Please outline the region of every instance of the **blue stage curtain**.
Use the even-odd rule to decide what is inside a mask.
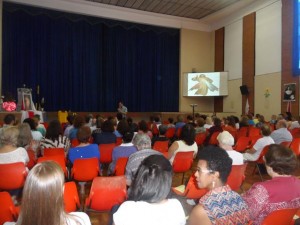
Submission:
[[[3,7],[3,66],[2,87],[3,93],[10,92],[15,94],[18,87],[23,87],[23,84],[33,89],[33,98],[36,102],[38,97],[36,91],[38,84],[40,88],[40,97],[45,97],[45,110],[50,111],[64,110],[79,111],[116,111],[118,101],[122,100],[127,107],[129,111],[146,112],[157,111],[174,112],[179,110],[179,44],[180,31],[176,29],[145,25],[85,16],[4,2]]]
[[[300,76],[300,35],[300,0],[294,0],[294,18],[293,41],[293,75],[296,76]]]

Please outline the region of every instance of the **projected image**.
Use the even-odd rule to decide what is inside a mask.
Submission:
[[[218,92],[220,88],[215,85],[219,83],[219,82],[214,79],[212,79],[208,77],[204,74],[199,74],[201,75],[197,75],[191,78],[191,79],[193,82],[190,83],[192,84],[195,82],[196,82],[197,83],[188,90],[194,92],[194,95],[201,95],[205,96],[208,95],[208,91],[215,92],[215,91]]]

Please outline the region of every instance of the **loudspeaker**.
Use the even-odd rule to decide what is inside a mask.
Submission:
[[[249,93],[247,86],[248,85],[242,85],[241,87],[240,85],[240,90],[242,95],[248,95]]]

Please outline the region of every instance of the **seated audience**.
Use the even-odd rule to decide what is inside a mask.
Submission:
[[[131,132],[126,132],[123,136],[122,138],[123,142],[120,146],[116,146],[113,150],[112,155],[112,161],[109,165],[108,171],[108,175],[110,175],[114,173],[117,160],[122,157],[129,157],[129,156],[137,151],[137,149],[133,144],[131,141],[132,141],[134,134]]]
[[[64,136],[69,137],[70,130],[74,128],[73,124],[74,120],[74,116],[72,115],[68,115],[67,118],[68,123],[67,124],[65,128],[64,129]]]
[[[16,119],[14,114],[6,114],[3,121],[4,123],[2,127],[0,129],[0,135],[2,135],[3,130],[5,130],[7,128],[14,126],[16,122]]]
[[[41,144],[42,156],[43,154],[43,150],[46,148],[64,148],[65,150],[65,155],[67,156],[70,146],[70,140],[65,136],[63,136],[63,133],[61,125],[59,121],[57,120],[52,120],[50,122],[46,132],[45,138],[42,138],[40,146]]]
[[[37,125],[37,131],[39,131],[42,135],[44,138],[46,131],[46,129],[44,125],[40,123],[41,119],[39,114],[35,114],[33,118],[33,119]]]
[[[73,164],[76,159],[89,158],[98,158],[96,159],[100,160],[100,153],[97,144],[90,144],[89,141],[91,137],[91,129],[87,126],[83,126],[79,128],[77,134],[77,138],[80,144],[77,146],[73,148],[70,148],[69,152],[69,156],[68,156],[71,163]]]
[[[179,152],[186,152],[193,151],[194,153],[194,157],[196,156],[198,149],[197,143],[195,141],[195,130],[193,126],[189,124],[185,124],[182,128],[180,139],[181,140],[175,141],[174,141],[172,145],[169,147],[168,154],[168,158],[172,164],[176,154]]]
[[[191,115],[187,115],[187,122],[185,123],[190,124],[195,127],[196,125],[194,122],[193,116]]]
[[[94,132],[93,135],[93,139],[94,143],[100,145],[98,144],[103,144],[116,143],[116,138],[117,138],[115,134],[114,133],[114,126],[112,121],[110,120],[105,120],[102,124],[101,128],[101,132]]]
[[[185,124],[184,119],[182,115],[178,115],[177,118],[177,122],[175,124],[176,131],[179,129],[177,128],[182,128]]]
[[[69,136],[68,136],[71,141],[74,139],[76,139],[78,130],[79,128],[85,125],[85,118],[83,116],[77,115],[76,115],[74,119],[73,127],[69,132]]]
[[[174,123],[174,119],[171,117],[169,118],[168,119],[168,125],[167,123],[168,128],[171,127],[175,127]]]
[[[82,212],[73,212],[69,214],[65,213],[64,206],[64,199],[63,195],[64,191],[64,175],[62,170],[59,165],[51,161],[46,161],[38,164],[30,171],[27,177],[23,191],[21,210],[17,222],[6,222],[5,225],[32,225],[36,224],[59,225],[91,225],[88,215]]]
[[[138,125],[135,123],[134,123],[132,118],[131,117],[127,117],[127,122],[129,126],[130,132],[134,132],[132,133],[138,132]]]
[[[159,224],[168,225],[183,225],[186,223],[185,216],[182,206],[177,199],[168,199],[169,194],[172,182],[172,167],[168,160],[163,155],[151,155],[144,159],[141,164],[130,188],[129,193],[128,200],[121,205],[118,210],[113,216],[114,224],[117,225],[155,225]]]
[[[199,200],[199,204],[194,207],[189,218],[189,225],[200,225],[223,224],[247,224],[250,219],[247,205],[239,194],[231,190],[229,186],[225,184],[230,173],[232,165],[232,160],[224,150],[218,147],[212,146],[205,148],[199,152],[199,160],[197,165],[197,169],[195,173],[197,184],[199,188],[205,188],[210,191]]]
[[[271,133],[270,127],[267,125],[263,125],[261,128],[261,133],[263,136],[263,137],[258,139],[251,149],[246,150],[244,154],[243,155],[244,160],[247,161],[255,161],[259,158],[260,154],[266,145],[274,144],[274,141],[270,135]]]
[[[266,124],[266,123],[265,119],[263,115],[259,115],[258,120],[258,122],[254,125],[258,128],[261,128],[262,126]]]
[[[204,128],[207,129],[211,128],[213,125],[213,121],[211,117],[207,116],[205,120]]]
[[[208,129],[207,133],[208,131],[208,133],[204,143],[206,144],[204,145],[208,145],[212,135],[216,132],[222,132],[223,130],[222,126],[221,121],[219,118],[215,117],[213,121],[214,123],[214,125]]]
[[[118,122],[116,118],[115,118],[109,118],[109,119],[113,124],[114,130],[113,134],[114,133],[116,137],[122,137],[122,134],[119,132],[118,127],[119,123],[123,120],[119,121]],[[125,119],[125,117],[123,121],[127,121]]]
[[[17,127],[10,127],[6,129],[5,129],[0,137],[0,145],[1,143],[0,150],[0,164],[5,164],[19,162],[23,162],[26,166],[29,161],[29,158],[26,150],[22,147],[16,147],[18,146],[19,130]]]
[[[159,129],[159,136],[152,137],[152,147],[156,141],[169,141],[169,140],[165,135],[167,131],[168,127],[168,126],[163,124],[161,125],[160,125],[158,129]]]
[[[125,134],[127,132],[129,132],[130,128],[128,123],[126,119],[122,119],[121,122],[120,120],[117,126],[117,130],[120,135],[116,137],[122,137],[124,133]]]
[[[42,137],[43,138],[42,134],[38,131],[37,130],[37,123],[31,118],[27,118],[22,122],[24,123],[28,123],[30,127],[32,134],[33,140],[40,141],[41,141]]]
[[[248,205],[251,219],[254,225],[258,225],[261,224],[265,217],[275,210],[286,208],[300,208],[300,180],[296,177],[292,175],[298,166],[297,159],[293,152],[289,149],[280,145],[272,144],[269,149],[264,158],[267,172],[272,178],[271,180],[257,183],[252,186],[243,196],[244,199]]]
[[[143,134],[147,134],[151,140],[153,136],[153,135],[151,131],[149,130],[147,122],[145,120],[141,120],[138,125],[139,129],[138,127],[138,133]]]
[[[130,186],[133,179],[139,166],[143,160],[144,159],[150,155],[154,155],[157,154],[161,155],[161,153],[155,150],[151,149],[151,141],[150,137],[146,134],[137,133],[134,137],[132,142],[135,147],[137,148],[137,152],[134,153],[129,156],[126,168],[125,174],[127,182],[127,185]]]
[[[231,159],[232,159],[232,165],[241,165],[244,163],[243,156],[241,153],[234,150],[233,150],[232,146],[234,145],[234,139],[232,135],[227,131],[224,131],[218,135],[217,139],[219,143],[219,147],[220,147],[226,151]]]
[[[19,125],[19,126],[18,147],[21,147],[27,149],[25,150],[30,150],[34,151],[36,157],[40,155],[40,142],[33,139],[30,127],[28,123],[23,123]]]
[[[289,130],[293,130],[295,128],[300,128],[300,122],[299,124],[300,118],[299,116],[298,119],[298,120],[293,117],[292,120],[292,121],[289,127],[288,128]]]
[[[249,127],[248,117],[246,116],[242,116],[240,121],[239,124],[239,129],[243,127]]]
[[[274,140],[275,144],[279,144],[283,142],[291,142],[293,138],[291,134],[288,130],[287,128],[287,124],[286,120],[282,120],[284,119],[280,120],[279,120],[276,125],[276,130],[274,130],[271,134],[272,139]]]
[[[201,117],[199,117],[196,121],[195,133],[197,134],[200,133],[206,133],[206,128],[204,128],[205,120]]]

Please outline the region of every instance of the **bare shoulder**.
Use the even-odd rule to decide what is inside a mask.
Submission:
[[[206,212],[202,205],[196,205],[193,209],[191,213],[188,221],[188,225],[211,225],[211,221],[210,220],[208,217]]]

